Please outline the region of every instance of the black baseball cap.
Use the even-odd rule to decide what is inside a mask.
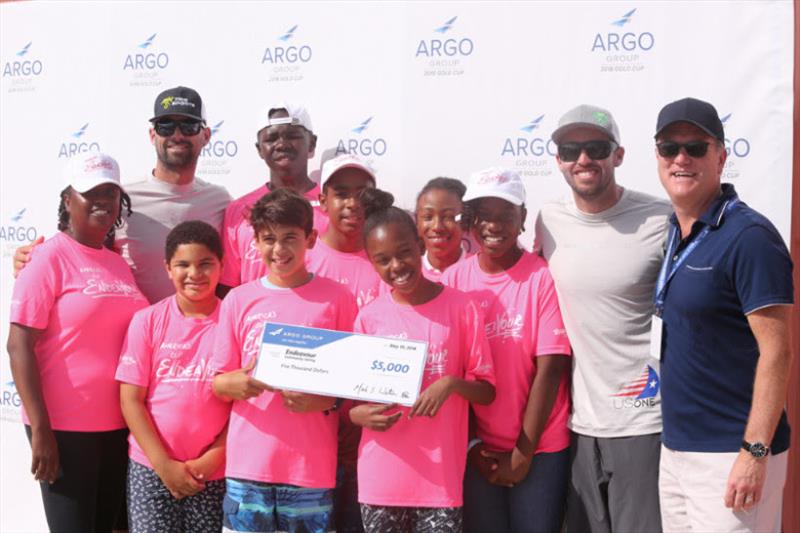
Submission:
[[[154,116],[149,120],[152,122],[164,116],[172,115],[183,116],[199,120],[205,122],[205,109],[201,98],[198,92],[188,87],[179,86],[161,92],[157,97],[154,104]]]
[[[661,109],[658,115],[655,138],[659,136],[664,129],[676,122],[688,122],[698,127],[721,142],[725,141],[723,126],[716,110],[712,104],[698,99],[688,97],[668,104]]]

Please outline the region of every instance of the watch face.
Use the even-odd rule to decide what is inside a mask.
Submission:
[[[759,442],[757,442],[750,445],[750,449],[749,452],[756,458],[764,458],[767,454],[767,449],[765,445]]]

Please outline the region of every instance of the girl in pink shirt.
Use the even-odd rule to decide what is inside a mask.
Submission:
[[[121,226],[124,209],[130,214],[130,200],[119,184],[119,167],[113,158],[93,151],[71,158],[65,175],[67,186],[60,194],[58,234],[32,250],[32,259],[16,280],[12,298],[8,344],[12,374],[23,405],[23,419],[32,450],[31,472],[40,484],[47,521],[51,530],[110,532],[123,506],[127,460],[127,430],[120,411],[119,389],[113,377],[129,321],[135,312],[147,306],[124,259],[112,251],[115,227]]]
[[[470,442],[469,462],[465,476],[465,531],[533,532],[552,533],[560,531],[563,518],[569,460],[569,435],[566,425],[569,408],[568,374],[570,349],[559,310],[553,282],[543,259],[522,249],[517,242],[526,217],[524,185],[516,173],[501,169],[489,169],[471,176],[464,199],[480,249],[476,255],[451,267],[443,276],[442,282],[475,296],[483,312],[496,371],[497,398],[491,406],[474,406],[476,438]]]
[[[361,196],[367,216],[364,230],[367,253],[376,271],[393,289],[359,311],[354,330],[366,334],[421,340],[429,344],[421,395],[411,408],[400,408],[396,405],[361,404],[349,410],[350,420],[364,428],[359,449],[358,464],[359,499],[365,530],[369,532],[396,531],[460,531],[462,522],[462,488],[467,449],[468,403],[489,404],[494,398],[494,372],[480,312],[472,299],[463,293],[428,280],[422,275],[421,244],[414,222],[408,213],[392,205],[393,197],[388,193],[371,188]]]
[[[415,214],[417,229],[425,247],[425,252],[422,261],[425,276],[432,281],[439,281],[444,271],[453,264],[469,256],[474,245],[470,240],[468,234],[461,232],[464,227],[463,206],[462,199],[467,187],[460,181],[452,178],[438,177],[429,181],[417,196]]]
[[[131,321],[116,373],[119,382],[122,411],[131,432],[128,484],[128,514],[131,533],[154,531],[176,533],[202,532],[217,533],[222,529],[222,500],[225,488],[224,481],[225,439],[230,405],[214,396],[211,387],[213,375],[211,363],[214,337],[219,317],[220,302],[215,294],[221,270],[222,244],[216,229],[203,221],[188,221],[178,225],[168,234],[165,245],[167,274],[175,286],[175,294],[137,313]]]

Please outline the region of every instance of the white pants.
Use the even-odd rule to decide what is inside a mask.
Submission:
[[[672,451],[662,445],[660,465],[659,492],[663,532],[703,532],[763,532],[780,533],[783,492],[787,471],[788,451],[769,457],[761,501],[749,511],[735,512],[724,504],[725,490],[730,471],[739,453],[709,453]]]

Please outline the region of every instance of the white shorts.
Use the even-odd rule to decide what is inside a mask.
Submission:
[[[725,506],[724,498],[727,481],[738,452],[730,453],[682,452],[668,449],[662,445],[660,465],[659,492],[663,532],[780,532],[783,493],[788,463],[788,451],[769,457],[767,465],[767,474],[760,502],[749,511],[736,512]]]

